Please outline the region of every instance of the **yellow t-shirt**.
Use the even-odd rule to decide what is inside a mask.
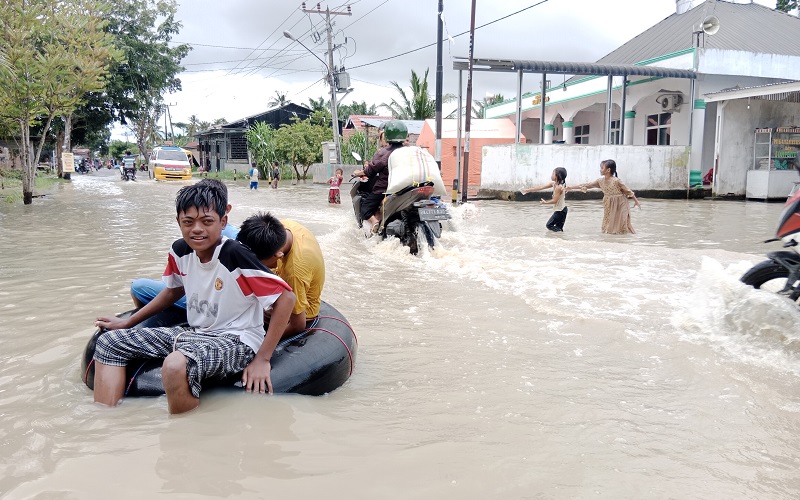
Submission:
[[[315,237],[307,228],[292,220],[282,220],[281,222],[287,230],[291,232],[293,237],[292,247],[289,252],[283,259],[279,259],[275,272],[291,286],[297,299],[292,314],[298,314],[305,311],[307,320],[319,315],[321,295],[325,279],[325,269],[323,256],[319,245]]]

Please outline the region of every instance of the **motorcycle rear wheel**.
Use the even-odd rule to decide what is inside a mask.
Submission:
[[[741,277],[740,281],[757,289],[762,289],[785,296],[791,300],[798,302],[800,291],[796,290],[789,290],[789,292],[779,293],[785,287],[789,272],[785,267],[771,260],[766,260],[754,266]]]

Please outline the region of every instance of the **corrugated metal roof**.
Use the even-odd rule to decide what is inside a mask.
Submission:
[[[667,68],[652,66],[639,66],[628,64],[612,64],[584,63],[549,61],[515,61],[512,70],[521,70],[525,72],[556,74],[587,75],[612,75],[616,76],[631,75],[656,77],[687,78],[693,79],[697,76],[690,70]]]
[[[760,53],[800,56],[800,44],[797,39],[800,32],[800,18],[754,3],[740,4],[719,0],[709,0],[682,14],[674,13],[602,58],[597,62],[608,64],[632,64],[690,48],[696,43],[692,34],[707,16],[715,15],[719,20],[719,31],[713,35],[701,36],[701,46],[717,49],[746,51]]]
[[[749,98],[790,102],[800,102],[800,82],[796,81],[787,81],[756,86],[740,87],[736,87],[725,89],[715,92],[705,94],[707,102],[711,102],[736,99]]]

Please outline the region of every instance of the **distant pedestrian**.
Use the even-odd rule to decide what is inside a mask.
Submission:
[[[272,176],[272,180],[271,185],[272,189],[277,189],[278,187],[278,182],[280,178],[280,171],[277,160],[275,161],[273,165]]]
[[[343,169],[340,168],[335,170],[335,175],[328,180],[329,186],[329,194],[328,198],[329,204],[341,204],[340,197],[340,187],[343,181]]]
[[[633,199],[634,206],[642,208],[634,193],[617,177],[615,160],[603,160],[601,164],[600,172],[603,176],[590,183],[581,184],[569,190],[579,189],[583,191],[593,188],[600,188],[604,195],[603,200],[604,214],[602,224],[602,232],[608,234],[622,234],[635,233],[631,223],[630,210],[628,199]]]
[[[254,189],[257,190],[258,188],[259,176],[259,172],[255,162],[251,163],[251,168],[249,172],[250,185],[250,189]]]
[[[552,188],[553,192],[551,200],[541,199],[540,203],[544,205],[553,205],[553,213],[546,225],[547,229],[554,232],[562,232],[568,210],[565,204],[566,184],[565,180],[567,175],[566,169],[562,167],[557,167],[552,172],[551,177],[551,181],[543,185],[531,188],[520,189],[520,192],[524,194],[545,189]]]

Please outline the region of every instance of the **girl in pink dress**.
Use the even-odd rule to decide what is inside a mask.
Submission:
[[[340,204],[340,187],[343,181],[343,169],[336,169],[335,175],[328,180],[329,185],[330,184],[328,200],[330,204]]]

